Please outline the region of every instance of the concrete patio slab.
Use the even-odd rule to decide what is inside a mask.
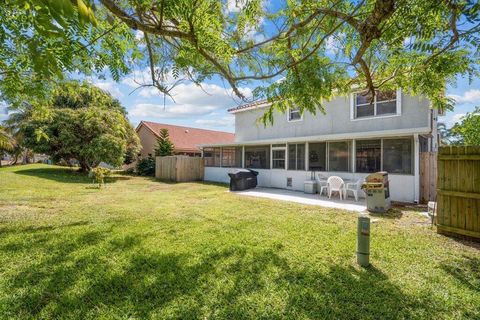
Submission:
[[[237,191],[232,193],[244,196],[248,196],[293,202],[302,204],[322,206],[322,207],[333,208],[358,212],[366,211],[365,199],[361,199],[357,202],[349,200],[341,200],[337,198],[328,199],[326,196],[320,196],[317,194],[306,194],[302,192],[282,189],[268,188],[258,188],[242,191]]]

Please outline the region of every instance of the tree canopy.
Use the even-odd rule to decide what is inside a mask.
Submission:
[[[377,89],[402,87],[406,93],[426,95],[438,109],[452,108],[452,101],[443,95],[445,86],[459,75],[474,76],[478,74],[480,39],[480,4],[476,0],[294,0],[272,1],[254,0],[100,0],[96,3],[79,0],[73,6],[69,1],[7,0],[0,10],[2,26],[0,57],[0,70],[4,95],[10,92],[16,82],[28,85],[37,82],[15,79],[27,74],[35,79],[62,71],[101,72],[107,65],[115,80],[133,68],[148,68],[151,77],[138,85],[154,86],[167,96],[174,85],[184,81],[193,81],[198,84],[214,77],[223,78],[237,96],[245,100],[267,99],[274,102],[264,120],[270,119],[274,108],[284,111],[292,103],[304,111],[323,111],[323,102],[334,95],[345,93],[353,88],[366,89],[374,94]],[[251,86],[255,88],[253,98],[244,97],[240,86]]]
[[[137,149],[139,142],[134,129],[128,121],[125,110],[118,101],[102,90],[89,84],[72,81],[63,83],[54,89],[48,100],[32,104],[17,113],[13,118],[21,119],[15,125],[22,134],[23,138],[23,144],[36,152],[48,154],[55,160],[77,160],[83,170],[87,170],[103,162],[116,166],[122,165],[128,149]]]
[[[460,122],[456,123],[450,130],[450,134],[455,138],[455,144],[471,145],[476,146],[480,146],[480,107],[476,107],[474,111],[467,114],[461,118]]]

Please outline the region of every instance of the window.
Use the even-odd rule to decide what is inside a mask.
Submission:
[[[372,100],[372,95],[370,91],[367,91],[354,94],[354,118],[370,117],[386,115],[397,114],[397,93],[394,89],[389,91],[376,91],[376,96]]]
[[[289,144],[288,147],[288,169],[291,170],[305,170],[305,144]]]
[[[312,171],[327,171],[326,166],[326,143],[310,143],[309,146],[309,170]]]
[[[381,92],[381,91],[377,92],[376,99],[376,115],[395,114],[397,113],[397,110],[396,91],[391,90],[393,91],[385,91]]]
[[[266,169],[270,169],[270,146],[256,146],[254,147],[245,147],[245,167],[248,168]]]
[[[241,161],[242,159],[242,148],[240,147],[226,147],[222,148],[222,167],[235,167],[239,168],[242,167]]]
[[[302,120],[302,116],[300,110],[298,109],[289,108],[288,115],[288,121],[298,121]]]
[[[405,138],[401,139],[383,139],[383,170],[389,173],[404,174],[412,174],[413,170],[413,140],[409,138]]]
[[[272,153],[272,168],[275,169],[285,169],[285,149],[281,149],[275,150],[273,148]]]
[[[346,172],[350,171],[350,141],[342,141],[340,142],[328,142],[328,160],[329,166],[328,171],[342,171]]]
[[[356,172],[365,173],[369,173],[381,171],[381,140],[356,140]]]
[[[221,148],[204,148],[203,152],[204,156],[205,166],[212,167],[220,167],[220,156]]]

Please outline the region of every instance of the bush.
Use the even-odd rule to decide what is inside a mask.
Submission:
[[[149,158],[144,158],[138,161],[137,168],[137,173],[142,176],[154,176],[155,174],[155,158],[151,157],[147,157]]]
[[[98,187],[101,188],[102,184],[105,185],[105,178],[111,175],[111,170],[101,167],[97,167],[92,169],[91,169],[89,173],[89,177],[93,178],[96,184],[98,184]]]

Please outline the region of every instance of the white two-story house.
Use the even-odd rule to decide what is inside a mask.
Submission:
[[[258,179],[258,186],[290,189],[304,191],[304,180],[310,180],[315,172],[319,172],[325,176],[337,175],[346,179],[354,180],[364,177],[372,172],[385,171],[389,173],[391,199],[395,201],[410,202],[418,202],[420,186],[419,172],[420,162],[420,152],[437,150],[437,135],[436,130],[437,110],[432,109],[429,99],[406,95],[400,90],[385,92],[378,92],[372,103],[371,97],[361,92],[335,98],[325,104],[326,114],[319,112],[315,115],[308,112],[302,115],[298,110],[288,110],[287,114],[275,113],[273,125],[264,126],[259,120],[269,104],[263,102],[239,106],[229,110],[235,117],[235,142],[201,146],[205,160],[205,181],[229,182],[228,173],[238,168],[251,168],[259,172]]]

